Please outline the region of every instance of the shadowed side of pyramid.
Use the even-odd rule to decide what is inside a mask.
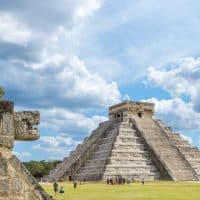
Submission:
[[[57,180],[70,180],[74,178],[78,180],[87,180],[91,181],[98,180],[105,180],[109,178],[115,178],[119,176],[122,176],[129,179],[139,180],[143,179],[148,180],[199,180],[200,170],[200,152],[196,147],[192,147],[189,143],[181,138],[179,134],[172,133],[172,130],[159,120],[154,119],[154,104],[139,102],[128,101],[109,107],[109,120],[100,124],[98,128],[75,149],[68,157],[64,159],[62,164],[58,165],[49,175],[46,180],[50,181]]]

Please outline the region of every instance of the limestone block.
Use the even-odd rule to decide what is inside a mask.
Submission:
[[[13,155],[10,159],[9,162],[15,169],[19,174],[20,172],[20,176],[24,178],[26,180],[31,184],[34,185],[36,184],[36,180],[25,167],[22,163],[21,164],[17,157]]]
[[[0,178],[0,197],[4,196],[8,196],[10,187],[9,186],[9,179],[7,178]]]
[[[34,193],[32,192],[27,192],[25,195],[25,200],[38,200],[38,198],[36,198]]]
[[[23,195],[24,191],[24,186],[23,182],[21,178],[12,178],[10,182],[10,194],[13,195]]]
[[[39,132],[36,126],[39,124],[40,118],[40,113],[36,111],[34,112],[28,111],[25,111],[21,112],[15,112],[14,114],[15,132],[14,136],[15,140],[35,140],[39,139]]]
[[[4,146],[8,148],[12,148],[14,143],[14,141],[12,137],[2,136],[0,138],[0,145]]]
[[[14,119],[13,114],[9,113],[4,113],[2,114],[1,115],[0,120],[0,124],[1,132],[0,130],[1,135],[8,136],[14,136]]]
[[[24,200],[24,197],[20,197],[12,196],[14,197],[9,197],[9,200]],[[1,199],[0,198],[0,200],[1,200]]]
[[[8,171],[8,168],[6,160],[2,158],[1,154],[0,156],[0,176],[6,176]]]

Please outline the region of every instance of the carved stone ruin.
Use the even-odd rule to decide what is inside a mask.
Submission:
[[[100,180],[105,180],[112,177],[114,179],[120,176],[133,180],[200,180],[200,152],[198,148],[192,146],[178,134],[173,132],[171,128],[167,126],[161,121],[154,118],[154,104],[139,102],[128,101],[109,107],[109,120],[102,123],[94,130],[90,136],[84,140],[82,144],[78,145],[75,150],[58,165],[55,170],[51,171],[49,175],[46,179],[47,181],[60,180],[70,180],[73,178],[80,180],[84,179],[89,181]]]
[[[33,112],[29,111],[23,112],[14,112],[14,106],[13,102],[0,100],[0,200],[49,200],[51,199],[37,182],[36,180],[19,160],[16,156],[12,154],[12,149],[14,144],[14,140],[35,140],[39,138],[38,128],[33,127],[39,124],[39,112]]]

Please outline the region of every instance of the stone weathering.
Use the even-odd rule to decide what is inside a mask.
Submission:
[[[38,129],[33,126],[39,125],[39,112],[33,112],[29,111],[23,112],[14,112],[14,106],[13,102],[1,100],[3,96],[1,92],[0,108],[0,200],[49,200],[51,199],[37,182],[36,180],[19,160],[16,156],[12,154],[12,149],[14,144],[14,140],[35,140],[39,138],[39,134]]]
[[[109,108],[109,120],[99,124],[97,129],[93,131],[90,137],[84,139],[83,143],[78,145],[74,151],[70,153],[68,157],[64,158],[63,162],[54,169],[45,180],[51,181],[56,180],[65,180],[75,178],[81,180],[85,179],[89,181],[100,180],[105,180],[109,178],[115,179],[116,177],[121,176],[138,180],[144,179],[149,180],[200,180],[200,153],[199,149],[190,145],[187,140],[182,139],[180,135],[173,132],[171,128],[167,126],[161,121],[154,118],[154,104],[139,102],[128,101],[115,105]]]

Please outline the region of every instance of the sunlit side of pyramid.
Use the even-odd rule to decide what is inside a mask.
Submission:
[[[179,134],[173,133],[170,127],[166,126],[163,122],[154,118],[154,104],[139,102],[128,101],[109,107],[109,120],[99,124],[96,130],[94,130],[90,136],[84,140],[82,144],[78,145],[74,151],[69,156],[65,158],[61,164],[57,166],[55,170],[51,171],[46,180],[50,181],[57,180],[70,180],[73,178],[80,180],[86,179],[88,181],[105,180],[108,178],[115,178],[118,176],[122,176],[130,179],[139,180],[143,178],[146,180],[200,180],[200,152],[198,148],[192,146],[185,140],[181,138]]]

